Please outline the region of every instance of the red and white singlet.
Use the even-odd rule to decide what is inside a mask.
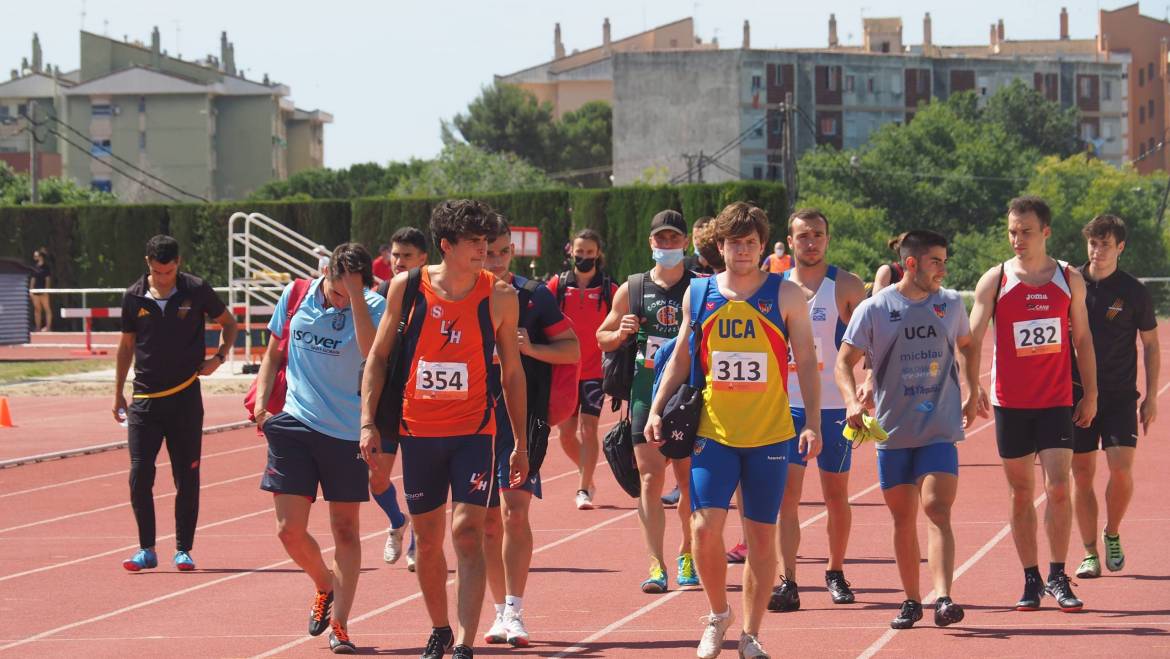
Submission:
[[[1020,280],[1009,263],[1005,263],[997,292],[998,297],[993,316],[995,336],[992,377],[991,402],[998,407],[1022,409],[1040,409],[1072,405],[1072,393],[1069,308],[1072,302],[1066,262],[1058,261],[1052,280],[1040,286],[1030,286]]]

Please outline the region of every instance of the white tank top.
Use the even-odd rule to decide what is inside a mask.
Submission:
[[[830,266],[818,289],[812,298],[808,300],[808,305],[821,385],[820,405],[822,410],[833,409],[845,409],[845,404],[835,382],[834,369],[838,352],[846,327],[839,316],[835,290],[835,278],[838,270],[836,266]],[[790,347],[788,393],[791,406],[795,408],[804,408],[804,403]],[[791,269],[781,275],[786,279],[790,279]]]

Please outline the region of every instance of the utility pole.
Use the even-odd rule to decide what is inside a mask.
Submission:
[[[37,176],[36,123],[35,121],[36,107],[36,100],[30,100],[28,106],[28,114],[26,118],[28,125],[29,169],[30,179],[30,191],[31,203],[35,204],[39,203],[39,196]]]
[[[700,184],[704,182],[703,177],[704,155],[701,149],[698,155],[697,174],[697,179]]]
[[[794,123],[794,103],[793,96],[790,92],[785,95],[783,111],[782,153],[784,166],[784,181],[790,213],[795,207],[797,192],[796,162],[794,150],[795,144]]]
[[[695,155],[687,153],[682,153],[682,158],[686,161],[687,165],[686,174],[687,172],[687,182],[688,184],[693,182],[693,166]]]

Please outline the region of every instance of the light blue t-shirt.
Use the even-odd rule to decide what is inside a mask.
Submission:
[[[288,361],[286,374],[287,388],[284,411],[317,432],[348,441],[358,441],[360,436],[360,392],[361,364],[364,357],[357,345],[352,309],[325,308],[321,277],[310,284],[303,301],[291,321]],[[276,307],[268,327],[274,336],[281,336],[292,284],[285,289]],[[366,289],[365,298],[375,329],[379,323],[387,301],[376,292]]]
[[[875,377],[875,403],[878,420],[889,435],[888,441],[876,445],[880,449],[914,448],[936,443],[961,441],[964,437],[960,388],[955,350],[958,339],[970,334],[969,319],[961,297],[953,290],[943,289],[918,302],[914,302],[903,296],[893,285],[862,302],[854,312],[843,338],[844,342],[864,351],[870,356]]]

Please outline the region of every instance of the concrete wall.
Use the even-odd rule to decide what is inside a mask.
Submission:
[[[215,103],[216,114],[214,146],[217,153],[216,189],[218,199],[237,199],[245,197],[258,187],[277,177],[276,149],[281,148],[273,141],[277,134],[277,123],[280,119],[277,101],[271,97],[219,97]]]
[[[132,44],[113,41],[108,38],[81,32],[81,81],[85,81],[134,66],[159,70],[163,72],[183,76],[206,84],[222,80],[223,74],[215,70],[162,55],[157,58],[148,46],[142,47]]]
[[[681,153],[712,152],[736,138],[743,128],[740,124],[740,83],[738,73],[742,51],[692,51],[692,52],[620,54],[614,55],[614,181],[616,185],[626,185],[640,179],[647,168],[666,166],[668,178],[687,173],[687,165]],[[704,182],[732,181],[735,177],[713,167],[704,170]],[[721,160],[734,168],[740,159],[739,148],[735,148]]]
[[[211,100],[204,96],[152,96],[147,98],[141,124],[136,121],[135,127],[141,126],[146,137],[145,149],[136,149],[139,145],[136,134],[134,146],[137,154],[149,170],[154,171],[162,178],[189,192],[209,198],[214,197],[213,164],[210,141],[211,125]],[[190,200],[152,182],[154,186],[186,200]]]

